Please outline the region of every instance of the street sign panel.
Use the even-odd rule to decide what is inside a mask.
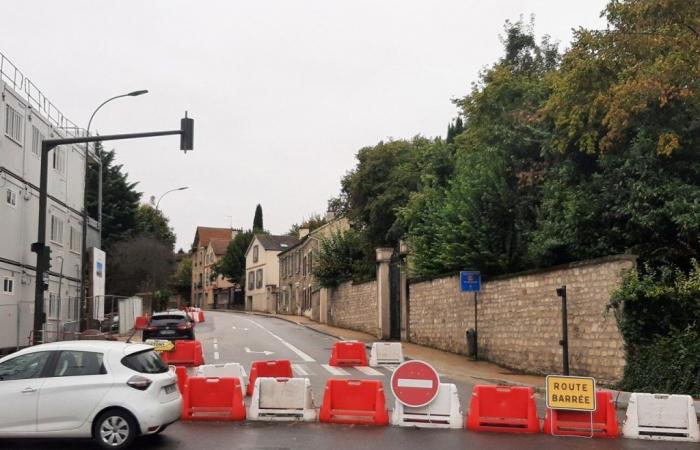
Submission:
[[[580,411],[595,411],[596,407],[595,378],[586,377],[560,376],[551,375],[546,376],[546,406],[551,409],[577,410]]]
[[[461,292],[480,292],[481,286],[481,276],[480,272],[476,271],[460,271],[460,286]]]
[[[393,371],[391,379],[391,390],[397,400],[406,406],[413,407],[422,407],[432,402],[438,394],[440,384],[439,375],[432,366],[425,362],[417,360],[412,360],[404,362]]]

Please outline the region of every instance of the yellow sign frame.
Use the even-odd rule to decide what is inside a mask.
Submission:
[[[564,410],[585,411],[592,412],[596,410],[596,380],[591,377],[581,377],[557,375],[547,375],[545,384],[546,390],[546,407],[551,409]],[[553,401],[553,395],[562,395],[562,400]],[[584,406],[571,406],[573,405],[586,405]],[[589,401],[585,401],[587,396]]]

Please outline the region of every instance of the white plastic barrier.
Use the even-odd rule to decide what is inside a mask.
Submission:
[[[369,365],[375,367],[384,364],[400,364],[404,362],[402,347],[400,342],[374,342],[371,348]]]
[[[441,383],[436,397],[430,404],[418,408],[405,406],[396,399],[391,420],[392,425],[411,427],[434,428],[464,428],[463,417],[460,408],[460,403],[456,386],[450,383]]]
[[[308,378],[272,378],[262,377],[256,379],[252,398],[247,417],[251,420],[290,421],[317,421],[317,413],[314,406],[310,382]]]
[[[685,395],[651,394],[645,393],[633,393],[630,397],[626,414],[626,419],[622,430],[623,436],[628,438],[681,441],[700,442],[700,431],[692,397]]]
[[[197,367],[195,373],[197,376],[212,377],[218,377],[222,378],[229,377],[234,377],[240,380],[243,395],[245,398],[248,381],[248,377],[246,372],[242,365],[238,363],[224,363],[222,364],[213,364],[201,365]]]

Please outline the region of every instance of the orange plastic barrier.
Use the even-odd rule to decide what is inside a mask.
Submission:
[[[224,420],[228,421],[245,420],[246,412],[239,378],[195,377],[190,377],[185,384],[185,392],[183,396],[183,403],[182,420]]]
[[[365,424],[381,426],[388,425],[389,421],[384,392],[382,383],[377,380],[361,380],[327,379],[323,400],[319,415],[320,422],[351,424]]]
[[[530,387],[523,387],[475,385],[473,389],[469,412],[466,422],[466,428],[475,431],[491,431],[513,433],[539,433],[540,427],[534,396],[534,389]]]
[[[328,365],[335,366],[367,366],[368,364],[364,342],[354,341],[339,341],[334,343],[330,360]]]
[[[161,357],[166,364],[190,366],[197,366],[205,364],[204,363],[201,341],[178,340],[174,342],[175,348],[170,351],[162,352]]]
[[[134,322],[134,329],[137,330],[143,330],[147,326],[150,319],[150,316],[146,315],[142,316],[136,316]]]
[[[201,322],[205,322],[204,312],[202,311],[200,311],[197,313],[194,314],[198,314],[198,321]]]
[[[186,367],[182,366],[176,366],[176,370],[175,371],[177,378],[177,382],[179,390],[181,394],[184,394],[184,390],[186,382],[188,378],[187,370]]]
[[[254,361],[251,365],[246,395],[252,396],[255,382],[258,377],[285,378],[293,378],[292,366],[290,360],[268,360],[264,361]]]
[[[544,433],[554,435],[589,436],[607,438],[618,438],[620,435],[619,426],[613,401],[612,394],[610,391],[598,391],[596,394],[596,407],[591,421],[591,413],[583,411],[554,410],[547,408],[544,423]]]

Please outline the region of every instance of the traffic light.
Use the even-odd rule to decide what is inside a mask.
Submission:
[[[194,123],[192,118],[188,118],[186,111],[185,117],[181,119],[181,150],[185,152],[193,149],[193,131]]]

